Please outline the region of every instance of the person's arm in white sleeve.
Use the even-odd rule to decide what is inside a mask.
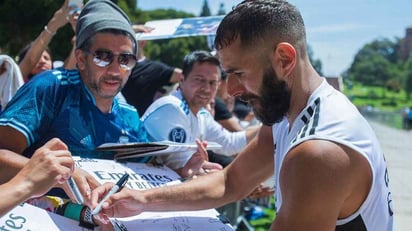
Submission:
[[[223,146],[220,150],[217,150],[218,153],[230,156],[240,152],[252,139],[256,135],[258,131],[260,126],[251,127],[243,131],[235,132],[231,132],[222,127],[219,123],[215,121],[211,115],[206,119],[207,126],[206,124],[206,129],[205,140],[215,142]]]
[[[189,140],[192,140],[189,128],[190,128],[190,121],[186,117],[181,109],[176,105],[168,103],[161,105],[154,110],[148,109],[148,113],[142,117],[144,126],[146,130],[151,141],[160,141],[167,140],[181,143],[185,143]],[[176,153],[168,155],[164,155],[157,157],[164,164],[173,169],[177,169],[183,167],[190,158],[193,153],[191,152],[185,152],[181,153]]]

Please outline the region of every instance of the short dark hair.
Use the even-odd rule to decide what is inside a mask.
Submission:
[[[186,79],[188,75],[192,70],[195,63],[202,63],[207,62],[213,64],[214,64],[220,68],[220,63],[219,59],[215,56],[214,56],[209,52],[201,50],[197,50],[199,51],[194,51],[184,57],[183,61],[182,72],[184,79]]]
[[[306,33],[303,19],[299,11],[294,5],[282,0],[245,0],[236,6],[231,12],[227,14],[221,22],[216,32],[215,47],[219,50],[229,45],[239,37],[241,46],[245,48],[256,46],[269,39],[274,40],[273,47],[282,42],[288,42],[301,52],[306,53]]]

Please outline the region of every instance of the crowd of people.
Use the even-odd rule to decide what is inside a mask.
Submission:
[[[225,16],[217,30],[215,44],[217,55],[201,50],[191,52],[184,57],[182,67],[173,67],[145,58],[143,51],[146,41],[136,41],[135,32],[151,33],[147,28],[132,24],[125,12],[110,0],[90,0],[79,10],[71,10],[66,0],[36,39],[23,49],[19,56],[17,74],[7,74],[13,65],[0,65],[0,77],[2,91],[8,90],[7,97],[1,97],[0,128],[0,193],[8,201],[0,207],[1,216],[19,203],[46,194],[76,201],[67,183],[68,178],[75,180],[84,199],[84,205],[89,210],[96,207],[105,194],[113,187],[112,183],[101,184],[83,169],[74,167],[72,156],[108,159],[115,158],[106,152],[96,152],[96,147],[104,143],[161,141],[166,140],[181,143],[197,143],[197,152],[171,154],[163,156],[134,158],[136,162],[164,164],[174,170],[182,177],[192,179],[177,185],[141,191],[125,188],[107,199],[101,212],[88,222],[104,227],[110,225],[109,217],[125,217],[149,211],[194,210],[219,207],[244,198],[259,191],[275,195],[277,215],[270,230],[393,230],[393,214],[385,159],[376,137],[367,122],[345,96],[333,88],[313,68],[308,57],[304,22],[298,9],[285,0],[244,0]],[[71,24],[74,32],[73,49],[61,67],[53,67],[51,53],[46,47],[58,29],[67,23]],[[268,191],[262,189],[262,183],[273,175],[275,187]],[[222,146],[221,150],[207,151],[207,142],[216,142]],[[176,85],[169,94],[159,96],[162,87]],[[19,80],[12,84],[14,77]]]

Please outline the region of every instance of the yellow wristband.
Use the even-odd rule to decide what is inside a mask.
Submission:
[[[48,29],[47,25],[45,25],[44,28],[44,30],[48,33],[53,36],[54,34],[55,36],[56,32],[54,32]]]

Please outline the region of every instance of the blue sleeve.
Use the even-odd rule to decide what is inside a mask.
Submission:
[[[59,84],[57,83],[59,80],[51,71],[47,71],[37,76],[27,83],[23,85],[9,103],[0,116],[0,126],[10,126],[21,132],[26,138],[28,146],[32,145],[37,140],[47,131],[48,127],[47,125],[51,124],[53,118],[55,113],[56,105],[56,101]]]
[[[142,121],[140,121],[139,116],[136,110],[137,115],[136,126],[135,125],[136,129],[135,131],[136,133],[137,142],[149,142],[147,134],[147,132]]]

